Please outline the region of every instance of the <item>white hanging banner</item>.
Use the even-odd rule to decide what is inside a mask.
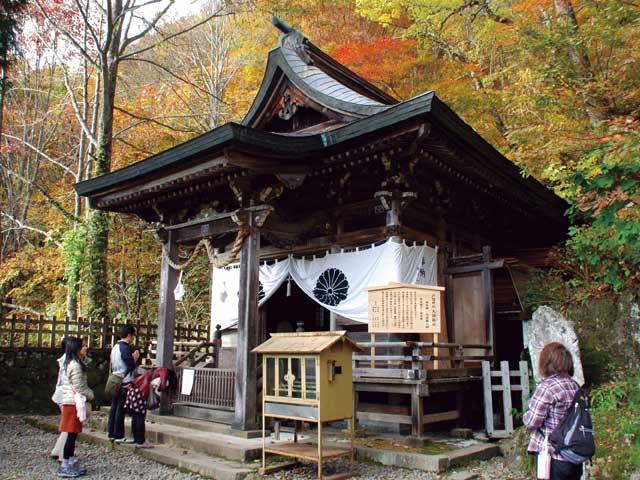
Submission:
[[[299,287],[312,299],[329,310],[341,316],[357,321],[368,322],[368,302],[366,288],[372,286],[381,286],[394,282],[428,285],[437,285],[437,253],[435,249],[425,245],[411,246],[389,240],[383,244],[346,253],[331,253],[319,258],[309,259],[297,259],[292,257],[269,264],[261,265],[259,271],[259,306],[267,301],[287,278],[289,274]],[[211,290],[211,312],[212,326],[220,324],[223,329],[237,322],[238,312],[240,269],[238,263],[221,269],[213,268]]]
[[[238,313],[240,270],[239,263],[221,269],[213,268],[211,287],[211,312],[212,326],[220,325],[223,330],[237,321]],[[267,301],[286,279],[289,274],[289,259],[284,259],[271,264],[264,264],[259,266],[259,287],[258,296],[260,305]]]
[[[421,269],[425,269],[424,275],[425,281],[435,278],[434,273],[426,269],[430,267],[435,268],[436,263],[430,260],[426,263],[422,262],[426,252],[435,258],[434,250],[426,246],[411,247],[390,240],[382,245],[346,253],[332,253],[320,258],[309,260],[291,258],[291,276],[298,286],[310,297],[327,309],[339,315],[357,321],[368,322],[368,308],[367,287],[385,285],[391,282],[416,283]]]
[[[417,277],[414,283],[420,285],[424,285],[437,286],[437,248],[433,248],[426,246],[421,247],[424,249],[424,254],[419,268]]]

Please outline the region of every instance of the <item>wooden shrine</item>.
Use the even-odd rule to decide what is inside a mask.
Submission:
[[[224,398],[217,392],[189,400],[190,414],[216,412],[238,430],[258,430],[258,366],[252,350],[272,333],[295,330],[298,321],[309,331],[348,329],[350,337],[380,355],[402,357],[394,363],[386,360],[371,368],[372,351],[355,355],[359,419],[381,418],[393,425],[411,425],[414,434],[421,434],[425,420],[464,422],[464,402],[482,397],[478,360],[517,362],[521,351],[523,310],[518,289],[529,267],[544,265],[548,249],[566,237],[565,202],[532,178],[522,176],[520,169],[487,142],[431,90],[401,102],[337,62],[298,31],[277,19],[273,21],[281,33],[277,46],[269,53],[264,79],[249,111],[239,123],[231,122],[122,169],[75,185],[77,193],[88,198],[91,208],[135,216],[157,227],[161,264],[157,359],[159,366],[171,365],[176,317],[174,291],[179,276],[180,256],[208,251],[214,263],[240,262],[236,335],[232,346],[233,364],[221,369],[196,370],[196,382],[215,382],[224,377]],[[437,286],[445,288],[439,341],[428,331],[408,337],[378,333],[378,345],[371,345],[365,326],[335,315],[294,287],[290,297],[279,291],[259,308],[259,262],[299,255],[316,255],[390,240],[437,245]],[[458,415],[431,412],[428,397],[442,391],[458,394]],[[381,375],[395,375],[400,382],[380,392]],[[385,414],[372,410],[372,405],[390,405]],[[437,369],[434,357],[446,357]],[[449,355],[436,355],[435,347]],[[213,383],[203,391],[216,389]]]
[[[263,444],[263,464],[261,472],[274,471],[266,467],[266,453],[318,462],[318,479],[323,479],[322,467],[324,461],[342,456],[350,456],[353,469],[353,422],[350,422],[351,444],[349,448],[324,448],[322,431],[323,423],[341,420],[352,420],[354,416],[353,391],[351,364],[353,352],[362,350],[347,337],[345,331],[330,332],[277,333],[252,351],[262,355],[263,375],[262,422]],[[292,443],[266,446],[266,418],[283,419],[308,422],[317,424],[317,442],[315,446],[307,443],[297,443],[297,436]],[[348,478],[341,474],[338,478]]]

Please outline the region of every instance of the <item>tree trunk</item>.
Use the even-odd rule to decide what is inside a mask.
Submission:
[[[568,33],[570,36],[568,52],[567,52],[569,59],[579,72],[583,79],[585,88],[580,92],[586,112],[593,127],[600,125],[606,116],[602,109],[603,105],[602,101],[588,92],[586,88],[594,79],[592,67],[586,51],[580,44],[576,42],[574,37],[578,34],[579,27],[573,6],[570,0],[554,0],[554,5],[558,20],[568,28]]]
[[[90,210],[88,224],[87,252],[89,259],[88,286],[88,314],[95,318],[106,317],[108,313],[108,276],[107,255],[109,224],[108,213],[97,210]],[[116,25],[111,35],[109,48],[102,60],[102,77],[100,121],[98,136],[98,147],[94,166],[93,177],[99,176],[110,172],[112,151],[113,117],[115,95],[117,83],[117,72],[118,68],[117,53],[120,46],[120,27]],[[117,18],[121,12],[121,3],[116,1],[120,8],[114,8],[114,17]]]

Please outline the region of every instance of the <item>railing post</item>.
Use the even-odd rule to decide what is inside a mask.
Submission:
[[[214,368],[219,368],[220,363],[220,359],[221,345],[222,344],[221,337],[221,326],[218,324],[216,324],[213,340],[214,346]],[[210,326],[207,330],[210,331]]]
[[[51,319],[50,343],[50,348],[53,349],[55,348],[55,344],[56,328],[56,317],[54,314]]]
[[[87,344],[89,348],[94,348],[95,339],[94,330],[94,320],[91,316],[88,320],[88,333]],[[82,317],[79,317],[80,320],[86,322]]]
[[[24,338],[23,339],[23,348],[27,349],[28,345],[29,335],[29,327],[31,318],[28,314],[24,317],[25,319],[23,325]]]
[[[458,344],[455,348],[454,357],[454,368],[464,368],[464,348],[462,345]]]
[[[502,386],[503,402],[503,411],[505,428],[508,434],[514,432],[513,422],[513,418],[511,413],[512,407],[510,377],[509,365],[508,361],[500,361]]]
[[[17,319],[15,314],[12,314],[11,319],[10,330],[9,347],[12,348],[14,347],[14,338],[16,326],[16,323]]]
[[[64,324],[64,337],[69,336],[69,317],[65,317]]]
[[[38,323],[37,344],[37,348],[41,348],[43,347],[42,342],[42,336],[44,325],[44,320],[43,315],[38,315]]]
[[[420,372],[422,364],[420,359],[421,353],[421,348],[416,346],[412,350],[412,354],[411,367],[414,373],[414,379],[420,379]]]

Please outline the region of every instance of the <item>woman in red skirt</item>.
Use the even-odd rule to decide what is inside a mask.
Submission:
[[[68,434],[63,450],[63,460],[58,472],[58,477],[73,478],[86,474],[86,470],[80,468],[74,457],[77,434],[82,431],[82,424],[79,418],[76,406],[76,392],[84,396],[87,402],[93,401],[94,393],[89,387],[87,381],[87,368],[84,360],[86,356],[87,348],[79,338],[71,337],[66,342],[64,370],[65,369],[62,404],[62,416],[59,431]]]

